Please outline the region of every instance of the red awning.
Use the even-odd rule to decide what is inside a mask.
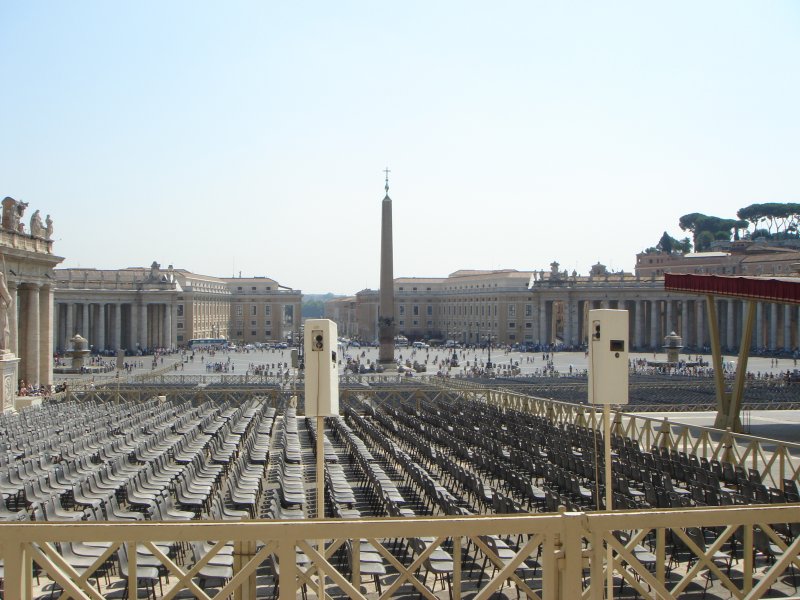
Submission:
[[[665,274],[664,288],[666,291],[683,292],[749,299],[753,299],[792,304],[800,304],[800,278],[777,278],[682,274]]]

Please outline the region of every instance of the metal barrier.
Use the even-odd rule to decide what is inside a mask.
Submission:
[[[783,479],[791,479],[800,482],[800,444],[779,441],[707,427],[672,422],[664,418],[659,419],[612,409],[612,435],[634,439],[645,452],[654,446],[665,447],[710,460],[726,461],[757,470],[766,485],[783,489]],[[457,390],[470,400],[485,402],[505,409],[524,411],[547,418],[552,422],[580,426],[602,430],[602,409],[590,405],[561,402],[488,387],[470,387],[466,382],[447,380],[436,382],[436,387]]]
[[[202,599],[255,598],[259,594],[256,572],[275,560],[280,566],[279,599],[295,599],[302,586],[311,585],[320,598],[319,586],[349,598],[376,597],[370,583],[362,593],[361,542],[367,542],[385,567],[380,598],[389,598],[404,587],[433,600],[438,577],[428,584],[429,571],[437,571],[430,557],[443,549],[453,560],[439,564],[438,575],[447,582],[453,599],[469,591],[476,600],[485,600],[508,583],[526,597],[538,600],[603,599],[607,580],[612,579],[615,585],[628,585],[644,598],[678,599],[690,586],[709,586],[737,598],[761,598],[774,585],[789,587],[783,578],[800,568],[800,536],[790,542],[780,526],[800,521],[800,505],[762,506],[646,511],[394,519],[152,523],[0,524],[0,558],[4,559],[5,598],[28,600],[34,597],[33,563],[72,598],[103,599],[91,579],[124,544],[129,560],[127,575],[128,598],[137,598],[137,583],[146,566],[159,565],[172,576],[160,596],[168,600],[184,589]],[[227,544],[233,543],[233,572],[220,589],[207,593],[196,579]],[[73,567],[56,545],[71,542],[109,542],[91,566]],[[168,556],[161,543],[152,540],[169,540],[173,543],[214,540],[212,549],[195,562]],[[391,540],[417,540],[410,558],[396,549]],[[344,548],[350,548],[352,573],[333,558]],[[486,576],[466,572],[466,567],[481,562],[492,569]],[[643,544],[652,544],[653,561],[642,557]],[[716,533],[711,540],[691,535],[697,530]],[[126,582],[117,574],[114,579],[120,587]],[[759,541],[766,539],[770,543],[765,551]],[[318,539],[324,542],[324,551],[318,551]],[[509,547],[499,541],[509,539]]]

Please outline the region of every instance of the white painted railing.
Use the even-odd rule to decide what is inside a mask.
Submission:
[[[168,600],[185,588],[201,599],[254,598],[257,594],[257,570],[275,560],[280,564],[279,599],[295,599],[303,584],[318,592],[318,573],[324,573],[324,589],[353,598],[377,597],[374,587],[365,587],[358,566],[350,573],[341,571],[332,557],[348,542],[365,539],[376,549],[386,569],[379,598],[389,598],[405,585],[429,600],[437,597],[429,578],[431,554],[443,547],[453,560],[445,574],[454,599],[469,591],[478,600],[485,600],[503,586],[510,585],[526,597],[541,600],[603,598],[609,564],[616,586],[622,580],[645,598],[679,599],[688,587],[713,585],[725,595],[740,598],[762,598],[773,585],[791,591],[790,582],[800,567],[800,537],[786,537],[786,524],[800,522],[800,504],[675,510],[395,519],[162,523],[0,524],[0,557],[4,562],[4,598],[26,600],[34,598],[33,563],[72,598],[101,599],[92,575],[125,543],[130,561],[128,576],[128,598],[136,598],[137,568],[147,553],[171,573],[159,596]],[[195,576],[214,559],[227,542],[234,545],[233,577],[212,593],[201,588]],[[86,571],[75,569],[58,552],[56,542],[107,542],[111,544]],[[152,540],[170,540],[176,543],[215,540],[214,546],[196,565],[167,556]],[[393,549],[392,539],[425,538],[410,559]],[[477,573],[467,576],[465,566],[476,563],[494,567],[477,583]],[[499,557],[495,550],[499,539],[509,539],[516,548]],[[707,544],[688,534],[689,528],[701,528],[708,533]],[[667,562],[678,544],[683,551],[669,574]],[[652,544],[653,561],[640,560],[642,546]],[[758,539],[771,541],[771,557],[760,552]],[[354,544],[353,565],[360,565],[358,544]],[[318,552],[317,540],[324,540],[324,552]],[[731,567],[720,561],[731,555]]]

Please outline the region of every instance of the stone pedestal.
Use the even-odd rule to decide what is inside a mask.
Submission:
[[[88,341],[79,334],[77,334],[70,340],[73,347],[68,353],[72,358],[72,370],[76,372],[80,372],[86,364],[86,359],[90,353]]]
[[[0,404],[3,412],[11,411],[17,409],[17,403],[18,367],[20,360],[12,353],[0,354]]]

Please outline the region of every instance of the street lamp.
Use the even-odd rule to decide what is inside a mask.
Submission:
[[[491,346],[492,338],[495,337],[491,334],[487,334],[486,336],[488,348],[488,358],[486,366],[487,371],[492,369],[493,367],[491,360]]]
[[[447,333],[453,342],[453,355],[450,362],[452,367],[458,367],[458,358],[457,345],[455,336],[458,334],[458,330],[454,330]]]

